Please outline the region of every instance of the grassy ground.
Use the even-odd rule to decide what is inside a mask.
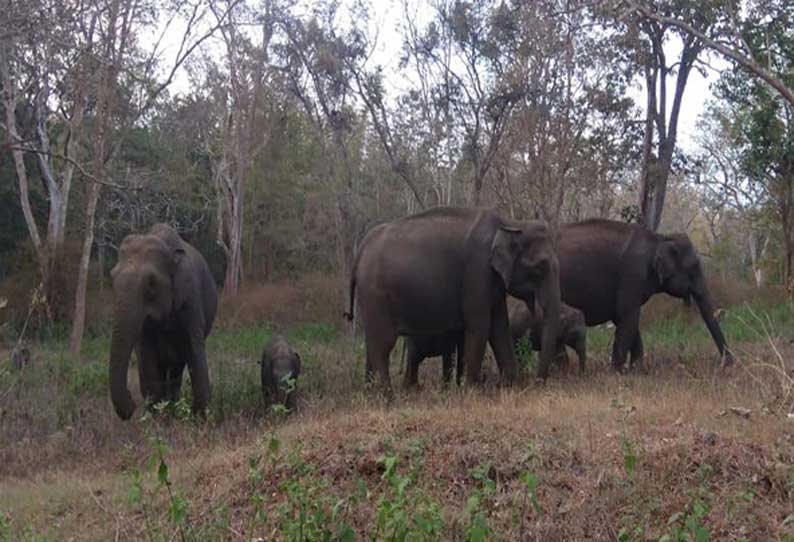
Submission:
[[[595,328],[589,333],[590,365],[587,375],[556,374],[543,386],[528,375],[514,389],[442,389],[439,361],[426,361],[419,376],[424,388],[386,404],[363,387],[363,347],[328,324],[295,324],[285,331],[303,359],[300,411],[285,415],[262,406],[257,359],[272,330],[250,325],[220,328],[208,340],[214,394],[208,421],[191,420],[179,404],[161,414],[123,423],[114,416],[107,395],[107,337],[90,338],[85,347],[87,363],[69,363],[64,342],[53,340],[35,346],[31,364],[20,373],[0,364],[0,540],[512,540],[620,540],[625,541],[794,540],[794,361],[794,311],[786,304],[729,309],[721,325],[740,362],[729,371],[714,371],[716,353],[704,327],[692,313],[644,322],[649,375],[614,375],[606,368],[612,330]],[[399,388],[399,347],[392,363],[395,388]],[[534,358],[523,360],[531,371]]]

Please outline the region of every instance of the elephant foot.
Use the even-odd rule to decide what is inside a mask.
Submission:
[[[726,349],[720,360],[720,368],[727,368],[733,366],[735,363],[735,359],[733,355],[730,351]]]

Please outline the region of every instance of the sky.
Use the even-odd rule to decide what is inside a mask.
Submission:
[[[371,0],[370,13],[372,21],[370,31],[377,32],[378,43],[370,62],[374,65],[378,64],[384,67],[386,90],[392,96],[396,96],[406,89],[410,80],[398,67],[402,41],[399,27],[403,11],[402,2],[397,0]],[[718,78],[717,70],[726,68],[728,64],[724,59],[712,53],[705,56],[712,69],[706,68],[705,78],[698,70],[691,70],[683,100],[678,129],[678,145],[684,151],[694,151],[697,147],[697,123],[699,115],[703,112],[712,94],[710,87]],[[175,22],[166,34],[161,44],[162,58],[167,62],[173,62],[184,28],[183,24]],[[190,83],[185,69],[181,67],[171,87],[172,94],[183,94],[189,91]],[[644,110],[645,98],[644,80],[638,79],[631,90],[631,95],[640,108]],[[676,58],[682,47],[678,38],[673,38],[665,46],[668,58]],[[675,76],[668,78],[668,96],[672,97],[675,85]],[[159,34],[160,30],[152,30],[150,42],[154,43],[154,36]],[[215,37],[215,47],[220,45]]]

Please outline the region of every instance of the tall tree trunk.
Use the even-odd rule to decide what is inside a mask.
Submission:
[[[117,105],[115,89],[119,72],[127,50],[128,40],[137,3],[118,0],[113,0],[109,7],[105,40],[102,44],[104,59],[95,75],[96,79],[95,128],[92,134],[93,163],[94,177],[87,188],[86,217],[85,230],[78,275],[73,316],[73,323],[70,338],[70,354],[73,359],[79,358],[85,326],[86,298],[89,266],[93,243],[96,211],[101,191],[102,183],[105,179],[113,153],[108,153],[112,128],[112,120]]]

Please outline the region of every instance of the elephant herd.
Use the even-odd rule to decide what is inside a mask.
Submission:
[[[726,365],[733,361],[718,323],[697,253],[686,234],[660,235],[633,224],[597,219],[561,226],[555,235],[543,221],[520,222],[505,219],[493,210],[440,207],[372,227],[360,244],[350,276],[348,319],[352,319],[357,306],[363,322],[366,347],[366,378],[378,380],[382,392],[391,395],[389,357],[398,337],[406,338],[406,387],[416,386],[418,366],[425,357],[442,355],[444,382],[450,381],[453,369],[452,354],[457,351],[457,381],[480,382],[486,344],[490,345],[503,382],[511,384],[518,375],[514,346],[518,338],[528,335],[532,348],[541,352],[537,375],[545,380],[554,359],[566,361],[565,345],[575,349],[582,371],[586,364],[585,327],[613,321],[615,328],[611,366],[620,372],[629,356],[631,365],[642,364],[643,346],[639,327],[640,307],[653,295],[661,292],[695,303]],[[132,349],[136,350],[141,393],[151,403],[178,398],[185,366],[190,370],[194,412],[203,412],[210,401],[210,384],[204,342],[211,329],[217,307],[217,291],[205,259],[170,227],[160,223],[144,235],[129,235],[122,243],[112,277],[116,302],[110,356],[110,394],[116,412],[123,420],[131,417],[136,407],[127,387],[127,370]],[[279,382],[298,379],[301,358],[282,337],[276,337],[266,346],[261,360],[264,395],[291,405],[295,396],[279,394]]]

